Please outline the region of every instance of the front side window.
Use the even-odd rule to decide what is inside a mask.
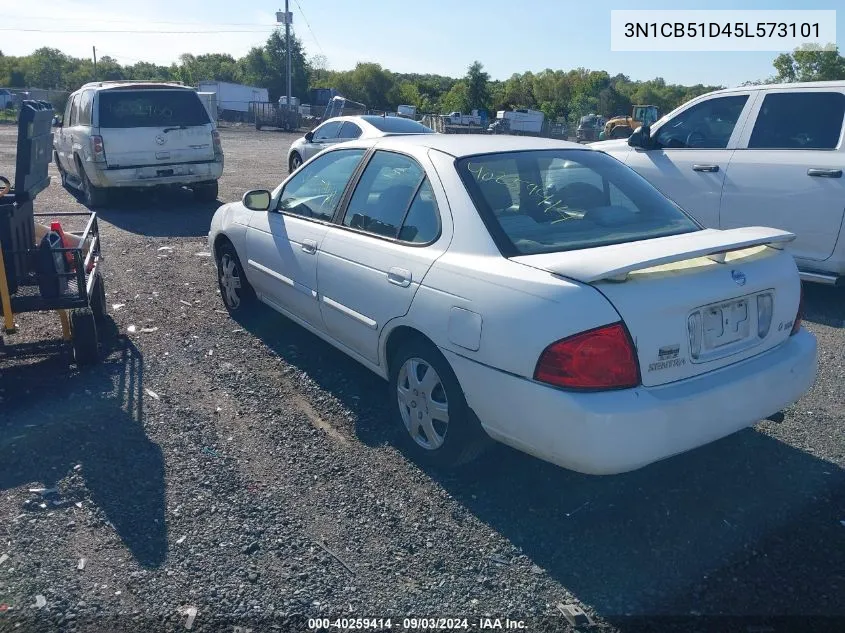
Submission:
[[[749,149],[834,149],[838,146],[845,116],[845,94],[838,92],[797,92],[792,92],[767,94],[764,98],[748,145]]]
[[[294,174],[284,187],[277,209],[282,212],[325,221],[331,220],[345,188],[364,154],[364,150],[358,149],[331,151],[315,159]]]
[[[342,122],[334,121],[332,122],[328,122],[320,126],[314,131],[313,140],[315,142],[325,141],[336,138]]]
[[[86,90],[81,95],[80,100],[78,125],[92,126],[92,109],[94,92],[90,90]]]
[[[164,90],[160,89],[134,90],[114,89],[99,92],[99,127],[109,129],[163,127],[194,127],[209,124],[210,120],[207,110],[195,92],[186,90]]]
[[[664,123],[656,133],[654,147],[665,149],[725,149],[747,100],[749,95],[732,96],[712,98],[692,106]]]
[[[70,104],[69,109],[69,121],[68,126],[73,126],[77,125],[79,118],[79,103],[81,96],[79,93],[78,95],[74,96]]]
[[[506,256],[559,252],[642,240],[697,231],[701,228],[676,205],[665,197],[634,171],[604,153],[588,150],[549,150],[500,153],[469,157],[457,161],[457,169],[488,229]]]
[[[416,243],[427,243],[435,239],[439,231],[439,217],[432,189],[421,166],[409,156],[378,150],[367,164],[348,206],[343,222],[345,226],[381,236]]]

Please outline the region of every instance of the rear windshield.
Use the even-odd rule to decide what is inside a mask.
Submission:
[[[368,116],[363,119],[379,130],[386,133],[408,134],[421,133],[433,133],[433,130],[425,126],[418,122],[400,117],[389,116],[391,117]]]
[[[99,92],[99,127],[106,128],[165,127],[170,126],[200,126],[210,123],[208,112],[196,93],[186,90],[112,90]]]
[[[700,226],[635,172],[610,156],[594,150],[544,150],[480,155],[457,160],[457,168],[471,197],[495,240],[506,256],[524,255],[556,252],[629,242],[696,231]]]

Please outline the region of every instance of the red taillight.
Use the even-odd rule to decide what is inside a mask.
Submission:
[[[803,283],[800,289],[800,293],[799,306],[797,312],[790,335],[790,336],[794,335],[800,331],[802,322],[803,314]]]
[[[214,152],[215,156],[222,156],[223,154],[222,144],[219,132],[217,130],[213,130],[212,133],[213,144]]]
[[[95,162],[101,162],[105,161],[105,151],[103,137],[96,135],[91,137],[91,142],[92,160]]]
[[[592,390],[630,388],[640,384],[639,370],[634,346],[628,331],[621,322],[581,333],[554,343],[544,350],[537,364],[534,375],[535,380],[564,388]]]

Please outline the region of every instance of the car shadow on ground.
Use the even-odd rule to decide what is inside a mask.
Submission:
[[[823,325],[840,328],[845,327],[845,288],[806,282],[803,285],[803,317],[806,321]]]
[[[24,485],[51,488],[58,484],[65,498],[75,500],[86,493],[74,484],[74,477],[80,474],[92,502],[102,513],[103,519],[111,522],[119,536],[140,565],[149,569],[163,565],[167,552],[165,505],[164,463],[161,449],[147,437],[143,428],[143,406],[144,361],[141,354],[130,340],[118,337],[113,323],[103,337],[109,353],[102,364],[78,371],[71,364],[67,346],[59,343],[14,344],[7,348],[0,371],[3,401],[0,419],[0,491]]]
[[[845,530],[840,523],[845,497],[845,470],[751,428],[712,444],[631,473],[603,477],[579,475],[497,444],[476,464],[452,474],[428,472],[463,507],[523,551],[533,564],[602,615],[718,613],[737,614],[845,614]],[[401,436],[388,413],[388,394],[385,382],[315,336],[263,306],[240,323],[295,368],[305,373],[355,414],[357,438],[371,447],[396,442]],[[505,577],[508,567],[490,563],[485,575]],[[791,547],[792,542],[820,544],[814,551]],[[815,578],[813,585],[799,585],[793,579]]]
[[[98,217],[121,229],[137,234],[153,237],[207,237],[213,214],[223,203],[218,200],[213,202],[196,202],[191,191],[183,189],[157,191],[127,190],[114,192],[107,206],[96,210]],[[67,190],[78,199],[77,193],[72,190]]]

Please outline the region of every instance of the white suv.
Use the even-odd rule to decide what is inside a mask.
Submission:
[[[219,179],[223,171],[224,159],[219,134],[205,107],[194,89],[175,83],[147,82],[104,82],[88,83],[70,95],[64,117],[54,137],[54,158],[64,185],[81,190],[87,206],[93,208],[107,204],[109,191],[115,188],[174,186],[189,186],[199,201],[211,202],[217,199]]]
[[[842,134],[845,117],[845,81],[739,87],[710,93],[687,102],[652,125],[636,131],[628,140],[602,142],[591,144],[629,165],[708,228],[728,229],[745,226],[777,227],[798,236],[787,248],[795,258],[804,280],[830,284],[845,285],[845,141]]]

